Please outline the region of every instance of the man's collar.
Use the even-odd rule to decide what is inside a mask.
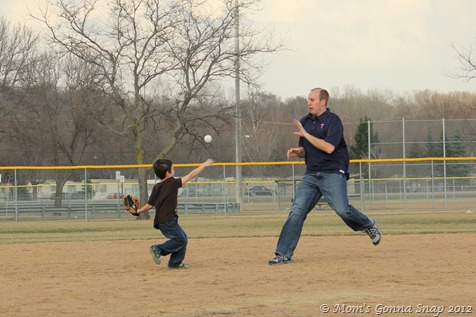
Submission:
[[[315,120],[316,118],[318,119],[322,119],[324,115],[326,115],[329,111],[330,113],[330,109],[328,108],[325,109],[327,110],[320,115],[313,115],[310,113],[308,113],[308,118],[312,119],[310,120]]]

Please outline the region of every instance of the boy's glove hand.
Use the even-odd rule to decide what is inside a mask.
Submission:
[[[131,195],[125,195],[123,199],[123,204],[127,211],[131,213],[132,215],[137,216],[140,214],[136,212],[140,207],[140,200],[139,200],[135,198]]]

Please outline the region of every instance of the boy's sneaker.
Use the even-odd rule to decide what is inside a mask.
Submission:
[[[294,263],[294,259],[293,261],[292,258],[285,256],[281,254],[276,254],[276,257],[272,260],[270,260],[268,261],[269,265],[274,265],[289,264]]]
[[[189,269],[189,265],[182,263],[176,266],[169,266],[169,269]]]
[[[152,244],[149,249],[153,259],[156,264],[159,265],[161,262],[160,258],[161,256],[160,251],[158,251]]]
[[[373,225],[370,228],[363,230],[370,238],[372,242],[375,246],[379,244],[381,240],[382,236],[382,235],[375,220],[371,220],[373,221]]]

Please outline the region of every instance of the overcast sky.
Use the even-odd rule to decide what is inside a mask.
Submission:
[[[476,79],[468,82],[448,76],[448,72],[455,72],[459,65],[453,45],[459,48],[474,48],[476,54],[476,0],[470,0],[262,0],[263,10],[255,15],[261,27],[269,27],[286,36],[289,51],[280,52],[268,57],[268,68],[262,79],[264,90],[285,98],[299,96],[307,96],[309,89],[317,86],[327,88],[331,91],[336,88],[343,88],[350,86],[363,92],[376,89],[388,89],[398,94],[426,89],[442,92],[457,91],[476,92]],[[26,22],[24,3],[42,2],[42,0],[0,0],[0,11],[8,20],[16,22]]]

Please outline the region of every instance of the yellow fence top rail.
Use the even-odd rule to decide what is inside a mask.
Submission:
[[[67,166],[0,166],[0,170],[67,170],[90,169],[123,169],[146,168],[151,168],[152,164],[132,164],[130,165],[89,165]],[[362,159],[350,160],[350,163],[392,163],[415,162],[421,162],[436,161],[440,162],[445,161],[476,161],[476,157],[426,157],[422,158],[400,158],[378,159]],[[303,159],[298,161],[288,161],[266,162],[244,162],[240,163],[232,162],[216,162],[211,166],[265,166],[288,165],[304,165]],[[178,168],[193,167],[199,166],[201,163],[185,164],[180,164],[174,164],[174,166]]]

